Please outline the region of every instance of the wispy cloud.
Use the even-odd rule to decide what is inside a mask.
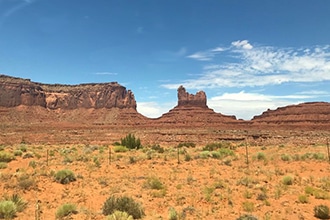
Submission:
[[[143,115],[150,118],[157,118],[161,116],[163,114],[167,112],[172,108],[174,107],[176,103],[169,102],[167,103],[149,102],[137,102],[137,111]]]
[[[96,75],[118,75],[118,73],[114,72],[96,72],[92,74]]]
[[[260,114],[268,109],[275,109],[280,106],[284,106],[306,102],[319,96],[319,94],[330,96],[330,94],[327,92],[320,91],[316,93],[312,91],[301,92],[293,94],[287,95],[267,95],[259,93],[253,93],[242,91],[235,93],[225,93],[219,96],[215,96],[208,99],[208,106],[218,112],[229,115],[234,115],[238,118],[245,119],[247,120],[252,118],[252,117]]]
[[[174,84],[163,84],[164,88],[175,89],[182,84],[187,88],[194,89],[229,87],[250,87],[281,84],[288,82],[304,83],[307,82],[320,82],[330,80],[330,45],[309,47],[310,48],[280,48],[269,46],[254,46],[246,40],[232,42],[228,48],[212,49],[197,52],[188,56],[190,58],[203,61],[207,61],[203,68],[201,76],[197,78],[193,78]],[[213,62],[220,52],[224,58],[228,58],[229,62]]]

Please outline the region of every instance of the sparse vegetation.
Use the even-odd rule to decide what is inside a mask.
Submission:
[[[7,163],[15,159],[14,155],[11,153],[4,151],[0,151],[0,162],[7,162]]]
[[[113,151],[117,153],[118,152],[127,152],[129,149],[127,147],[120,145],[116,145],[118,146],[114,146],[113,150],[115,150]]]
[[[74,174],[71,170],[65,169],[63,170],[61,170],[56,173],[54,177],[55,177],[55,181],[60,183],[63,184],[67,184],[71,182],[76,181],[76,178]]]
[[[116,211],[120,211],[125,212],[130,215],[135,219],[139,219],[143,217],[145,215],[142,207],[139,203],[135,202],[133,198],[125,196],[121,197],[110,196],[105,202],[102,208],[102,213],[105,215],[109,215],[113,214]]]
[[[293,184],[293,180],[294,180],[292,176],[284,176],[282,180],[282,183],[285,185],[292,185]]]
[[[315,206],[314,209],[314,215],[316,218],[323,219],[328,219],[330,218],[329,213],[329,207],[325,205],[317,205],[319,206]]]
[[[4,201],[0,201],[0,218],[9,219],[13,219],[15,216],[17,212],[17,208],[14,202],[13,201],[9,201],[5,200]]]
[[[107,216],[106,220],[133,220],[133,217],[126,212],[120,211],[116,210],[118,211],[114,211],[114,213],[108,216]]]
[[[142,147],[141,142],[139,138],[135,138],[134,134],[128,134],[127,136],[121,139],[121,145],[127,147],[129,149],[140,149]]]
[[[65,204],[64,204],[58,208],[55,215],[56,217],[56,219],[63,219],[63,218],[73,214],[77,214],[78,212],[77,213],[77,208],[75,204],[67,203]]]

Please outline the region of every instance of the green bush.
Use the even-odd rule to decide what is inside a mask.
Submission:
[[[282,180],[282,183],[285,185],[292,185],[293,183],[293,179],[294,181],[293,177],[289,176],[284,176]]]
[[[256,156],[256,158],[258,161],[265,160],[266,160],[266,156],[264,152],[258,152]]]
[[[227,142],[218,142],[216,143],[211,143],[206,145],[203,149],[203,151],[214,151],[221,148],[232,148],[232,147],[231,143]]]
[[[55,177],[56,182],[58,182],[62,184],[67,184],[71,182],[76,181],[76,178],[74,174],[71,170],[65,169],[63,170],[61,170],[56,173],[54,177]]]
[[[250,215],[244,214],[246,215],[243,215],[236,219],[237,220],[258,220],[258,218],[251,215]]]
[[[108,216],[107,216],[106,220],[133,220],[133,217],[126,212],[118,211],[118,210],[116,211],[112,214]]]
[[[14,155],[8,152],[2,151],[0,151],[0,162],[9,162],[15,159]]]
[[[134,134],[128,134],[127,136],[121,139],[121,145],[127,147],[129,149],[140,149],[142,146],[139,138],[135,138]]]
[[[309,201],[308,196],[304,194],[303,195],[299,195],[298,198],[298,200],[299,202],[305,204],[303,203],[308,203]]]
[[[182,142],[184,143],[179,143],[177,147],[179,148],[184,147],[193,148],[197,145],[195,143],[189,142]]]
[[[116,146],[115,145],[113,149],[114,151],[115,152],[127,152],[128,150],[128,148],[124,146],[120,145]]]
[[[23,154],[24,153],[20,150],[15,150],[14,152],[14,156],[22,156]]]
[[[152,189],[160,190],[165,188],[164,187],[164,186],[162,182],[156,177],[149,177],[146,181],[145,183],[145,187]]]
[[[115,196],[110,196],[105,202],[103,205],[102,209],[102,213],[105,215],[110,215],[114,213],[116,211],[120,211],[125,212],[130,215],[135,219],[139,219],[143,217],[145,214],[143,209],[139,203],[135,202],[133,198],[125,196],[116,198]]]
[[[315,206],[314,209],[314,215],[316,218],[323,219],[328,219],[330,218],[329,213],[329,207],[325,205],[317,205],[319,206]]]
[[[8,167],[8,164],[5,162],[0,162],[0,169],[4,169]]]
[[[243,205],[243,210],[247,212],[253,212],[255,208],[254,203],[249,201],[245,201],[244,203],[243,201],[242,207]]]
[[[15,217],[17,210],[17,208],[14,202],[13,201],[9,201],[5,200],[4,201],[0,201],[0,218],[11,219],[13,219]]]
[[[69,203],[65,203],[67,204],[64,204],[58,208],[55,215],[56,217],[56,219],[63,219],[63,218],[72,214],[77,214],[77,209],[76,205]]]
[[[168,219],[171,220],[178,220],[179,218],[177,211],[172,207],[170,207],[169,212],[169,214]]]
[[[19,187],[24,190],[27,190],[35,186],[35,181],[30,175],[26,173],[23,173],[18,176],[17,181]]]
[[[27,206],[27,202],[23,200],[23,198],[17,194],[14,194],[10,196],[4,196],[4,197],[6,201],[10,201],[15,202],[13,203],[17,206],[16,207],[17,212],[22,212]]]
[[[290,161],[291,160],[291,156],[287,154],[282,154],[281,157],[282,161]]]
[[[159,153],[164,153],[165,152],[164,148],[159,145],[154,145],[150,148],[153,150]]]

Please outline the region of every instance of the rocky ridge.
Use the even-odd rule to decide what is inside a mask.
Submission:
[[[15,78],[3,75],[0,75],[0,106],[7,107],[13,107],[21,105],[30,106],[40,106],[49,109],[66,109],[89,108],[93,108],[97,109],[104,108],[131,108],[136,109],[136,103],[133,92],[129,90],[115,82],[109,83],[79,84],[81,85],[63,85],[57,84],[51,85],[32,82],[28,79]]]

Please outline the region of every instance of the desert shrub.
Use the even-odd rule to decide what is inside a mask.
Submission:
[[[9,162],[15,159],[14,155],[8,152],[2,151],[0,151],[0,162]]]
[[[105,202],[103,205],[102,209],[102,213],[105,215],[110,215],[114,213],[116,211],[120,211],[125,212],[130,215],[135,219],[139,219],[143,217],[145,215],[142,207],[139,203],[135,202],[133,198],[125,196],[116,198],[115,196],[110,196]]]
[[[243,210],[247,212],[253,212],[255,207],[254,208],[254,203],[253,202],[245,201],[244,203],[243,201],[242,207],[243,205]]]
[[[146,189],[147,188],[159,190],[164,189],[164,185],[163,184],[159,179],[160,178],[154,177],[150,177],[146,180],[145,185]]]
[[[193,148],[197,145],[195,143],[189,142],[182,142],[184,143],[179,143],[177,147],[179,148],[184,147]]]
[[[151,149],[159,153],[164,153],[165,151],[163,147],[162,147],[158,144],[159,145],[155,145],[151,146]]]
[[[4,169],[8,167],[8,164],[5,162],[0,162],[0,169]]]
[[[298,198],[298,202],[302,203],[305,204],[303,203],[308,203],[309,202],[308,197],[306,194],[301,194],[303,195],[299,195]]]
[[[142,147],[141,142],[139,138],[135,138],[134,134],[128,134],[127,136],[121,139],[121,145],[127,147],[129,149],[140,149]]]
[[[256,156],[256,158],[258,161],[265,160],[266,160],[266,156],[264,152],[258,152]]]
[[[184,160],[188,162],[189,160],[190,162],[192,158],[190,154],[186,153],[184,159]]]
[[[232,149],[232,147],[233,147],[231,143],[227,142],[217,142],[215,143],[210,143],[206,145],[203,149],[203,151],[214,151],[221,148],[228,148]]]
[[[113,150],[115,151],[113,152],[127,152],[128,150],[128,148],[124,146],[120,145],[116,145],[118,146],[114,146]]]
[[[25,159],[30,158],[34,158],[34,154],[30,152],[28,152],[24,154],[22,158]]]
[[[72,214],[77,214],[77,209],[76,205],[70,203],[66,203],[66,204],[61,205],[57,210],[55,215],[57,219],[63,219],[63,218]]]
[[[13,219],[15,216],[17,212],[17,208],[14,202],[13,201],[9,201],[5,200],[4,201],[0,201],[0,218],[11,219]]]
[[[291,160],[291,156],[287,154],[282,154],[281,157],[282,161],[290,161]]]
[[[258,218],[254,216],[245,214],[236,219],[237,220],[258,220]]]
[[[63,170],[61,170],[56,173],[54,177],[55,177],[55,181],[60,183],[63,184],[67,184],[71,182],[76,181],[76,178],[74,174],[71,170],[65,169]]]
[[[33,168],[34,170],[37,166],[37,162],[34,160],[32,160],[30,161],[28,166]]]
[[[293,183],[293,179],[294,181],[293,177],[289,176],[284,176],[282,180],[282,183],[285,185],[292,185]]]
[[[323,219],[328,219],[330,218],[329,213],[329,207],[325,205],[317,205],[319,206],[315,206],[314,209],[314,215],[316,218]]]
[[[179,218],[177,211],[172,207],[170,207],[169,212],[168,219],[171,220],[178,220]]]
[[[229,156],[234,156],[235,154],[233,150],[226,148],[221,148],[216,152],[219,152],[221,156],[221,158],[223,158]]]
[[[108,216],[107,216],[106,220],[133,220],[133,217],[126,212],[118,211],[118,210],[116,211],[112,214]]]
[[[22,197],[17,194],[13,194],[10,196],[4,196],[5,200],[8,201],[12,201],[16,206],[16,208],[17,212],[21,212],[27,207],[27,203]]]
[[[20,188],[24,190],[28,190],[35,186],[35,181],[30,175],[26,173],[24,173],[20,174],[17,178],[17,183],[19,187]]]
[[[200,151],[199,158],[206,159],[211,155],[209,151],[202,151],[201,153]]]
[[[18,149],[19,150],[23,152],[27,152],[27,148],[26,145],[20,145]]]
[[[330,196],[328,192],[318,188],[314,188],[310,186],[306,186],[305,188],[305,192],[307,195],[311,195],[315,197],[317,199],[330,199]]]
[[[318,160],[324,160],[325,159],[325,155],[322,153],[314,153],[313,155],[313,159]]]
[[[5,147],[4,145],[0,145],[0,151],[4,151]]]
[[[24,153],[20,150],[15,150],[14,152],[14,156],[22,156],[23,154]]]

